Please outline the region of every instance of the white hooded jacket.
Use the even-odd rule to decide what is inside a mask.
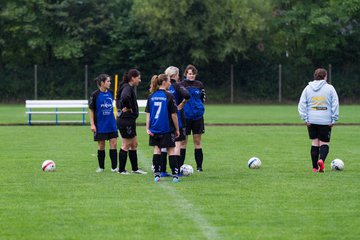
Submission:
[[[334,124],[338,120],[339,112],[339,105],[338,96],[334,87],[326,82],[326,80],[315,80],[308,83],[308,84],[303,91],[298,105],[298,111],[300,115],[301,119],[312,124],[327,125]]]

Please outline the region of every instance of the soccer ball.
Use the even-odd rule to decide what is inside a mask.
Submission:
[[[335,160],[331,161],[331,169],[335,171],[342,171],[344,168],[344,162],[340,159],[333,159]]]
[[[51,172],[55,171],[56,167],[55,162],[52,160],[45,160],[42,165],[42,170],[46,172]]]
[[[248,167],[251,169],[256,169],[260,168],[261,164],[261,160],[260,159],[256,157],[253,157],[249,159],[248,162]]]
[[[185,165],[182,165],[180,169],[180,174],[181,172],[183,176],[188,176],[192,175],[194,171],[192,166],[187,164],[183,164]]]

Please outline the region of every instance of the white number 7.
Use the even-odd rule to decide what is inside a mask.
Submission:
[[[158,119],[161,109],[162,105],[162,102],[154,102],[154,106],[157,106],[158,108],[156,112],[155,119]]]

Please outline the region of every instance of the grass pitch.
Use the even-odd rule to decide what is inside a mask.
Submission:
[[[305,126],[207,126],[203,138],[204,160],[204,172],[181,178],[181,182],[176,184],[166,177],[159,183],[154,183],[152,175],[133,175],[125,176],[110,172],[110,161],[107,154],[105,173],[97,173],[96,143],[92,141],[92,135],[88,126],[1,126],[0,163],[0,239],[154,239],[158,238],[181,239],[355,239],[359,236],[360,212],[360,190],[358,186],[360,165],[360,126],[335,126],[332,133],[332,140],[324,174],[313,174],[309,155],[310,145]],[[139,147],[138,153],[140,168],[151,172],[152,150],[149,146],[144,127],[138,127]],[[265,122],[277,115],[266,106],[253,108],[258,114],[257,123]],[[46,173],[41,170],[41,163],[48,158],[54,160],[58,166],[55,173]],[[330,159],[339,158],[345,162],[345,170],[341,172],[330,172]],[[247,168],[247,159],[257,155],[262,161],[262,168],[253,170]],[[218,108],[207,108],[207,119],[216,123],[222,119],[216,120]],[[193,146],[190,141],[187,152],[186,162],[194,167]],[[256,119],[251,111],[246,113],[236,112],[233,117],[245,116]],[[359,113],[342,114],[342,119],[351,119]],[[288,123],[298,117],[291,114],[284,117]],[[236,121],[226,114],[223,122]],[[223,109],[234,109],[225,105]],[[126,168],[130,170],[129,160]],[[14,121],[10,116],[8,121]]]

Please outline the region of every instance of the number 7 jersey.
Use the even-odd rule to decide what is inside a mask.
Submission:
[[[175,131],[175,127],[170,114],[177,113],[177,107],[174,95],[164,90],[160,89],[153,93],[148,97],[147,104],[145,112],[150,114],[149,129],[152,133],[157,134],[161,134],[170,133]]]

